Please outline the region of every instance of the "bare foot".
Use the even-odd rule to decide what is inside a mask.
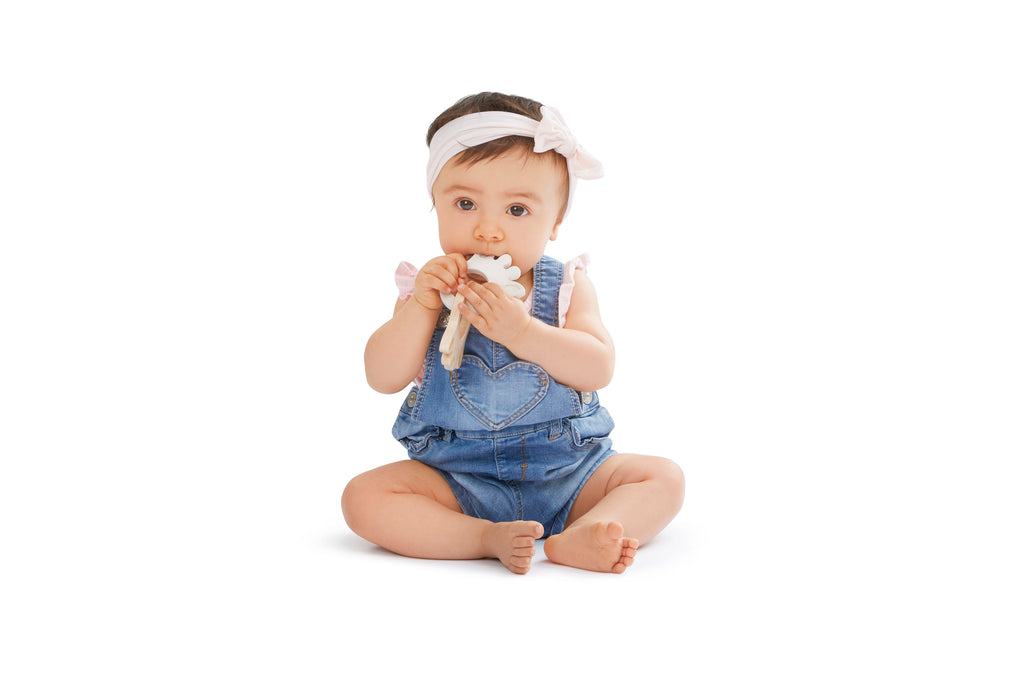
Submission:
[[[535,541],[543,535],[543,527],[540,523],[532,521],[516,521],[510,522],[494,523],[485,530],[482,540],[489,556],[498,558],[510,571],[519,574],[524,574],[529,571],[535,551]]]
[[[624,533],[622,525],[617,522],[595,522],[572,526],[561,533],[548,539],[545,544],[545,552],[550,561],[592,571],[622,573],[633,563],[639,543],[637,539],[623,537]]]

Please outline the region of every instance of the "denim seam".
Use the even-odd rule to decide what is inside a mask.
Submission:
[[[420,390],[417,394],[417,399],[410,413],[413,418],[418,420],[419,413],[424,402],[424,397],[425,391],[423,391],[428,385],[434,369],[434,358],[436,354],[432,353],[428,353],[425,360],[422,379],[419,386]],[[434,349],[434,341],[432,337],[430,349]],[[435,328],[434,337],[437,337],[438,334]]]
[[[440,436],[441,432],[440,428],[435,428],[422,439],[413,439],[406,437],[399,440],[409,453],[414,453],[421,456],[425,454],[436,439]]]
[[[525,481],[527,471],[529,464],[526,459],[525,452],[526,454],[526,447],[525,443],[526,439],[525,435],[521,435],[519,439],[520,443],[520,448],[521,474],[520,481]]]
[[[523,520],[524,509],[522,493],[518,485],[514,482],[504,482],[507,487],[511,490],[516,503],[517,512],[516,517],[517,520]]]
[[[517,427],[512,431],[490,431],[485,433],[475,434],[461,432],[453,429],[453,433],[460,438],[467,439],[492,439],[510,437],[531,434],[548,428],[548,422]]]
[[[504,481],[504,452],[499,449],[499,443],[497,439],[491,439],[491,452],[494,462],[496,479],[499,481]]]

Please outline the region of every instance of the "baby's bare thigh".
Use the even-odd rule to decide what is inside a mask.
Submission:
[[[428,497],[454,511],[461,512],[457,499],[443,476],[430,466],[413,460],[406,460],[388,464],[360,474],[351,481],[346,489],[346,496],[350,495],[362,498],[393,494],[415,494]]]
[[[627,453],[615,453],[606,460],[594,473],[584,486],[571,509],[567,522],[567,527],[589,511],[614,489],[625,484],[641,482],[661,478],[672,478],[679,469],[672,461],[662,457]]]

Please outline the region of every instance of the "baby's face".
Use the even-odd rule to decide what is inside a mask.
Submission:
[[[433,194],[439,225],[439,237],[444,253],[500,255],[510,253],[513,265],[520,268],[525,276],[539,261],[549,240],[555,239],[567,189],[567,178],[565,166],[552,161],[552,157],[514,151],[473,165],[457,164],[453,158],[442,169],[434,185]]]

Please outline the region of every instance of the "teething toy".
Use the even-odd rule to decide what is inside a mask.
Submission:
[[[442,365],[451,372],[461,366],[464,348],[470,325],[469,321],[462,317],[458,306],[465,301],[463,295],[455,294],[441,294],[442,301],[451,311],[446,328],[439,345],[442,355]],[[499,283],[507,294],[513,297],[522,298],[526,292],[525,288],[516,281],[521,275],[520,268],[511,265],[511,256],[507,254],[498,257],[475,254],[467,262],[467,270],[468,274],[489,282]]]

